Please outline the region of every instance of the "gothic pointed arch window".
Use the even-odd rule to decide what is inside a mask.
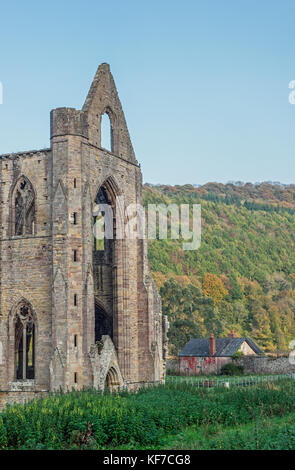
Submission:
[[[35,378],[35,324],[33,312],[31,307],[27,302],[23,301],[18,306],[15,313],[14,324],[15,348],[15,380],[29,380]]]
[[[35,216],[35,193],[32,184],[25,176],[20,177],[15,186],[12,195],[12,231],[13,235],[17,236],[34,234]]]
[[[110,109],[107,109],[101,116],[101,147],[112,152],[114,151],[113,146],[113,130],[111,116],[112,115]]]
[[[94,286],[95,308],[95,341],[99,341],[104,335],[108,335],[117,345],[117,322],[116,309],[114,301],[118,297],[117,290],[118,283],[117,278],[117,268],[115,264],[116,258],[116,237],[118,233],[118,226],[116,214],[119,204],[117,198],[120,194],[118,187],[112,176],[109,176],[103,183],[99,185],[94,201],[92,217],[93,225],[93,274]],[[122,224],[119,223],[120,228]]]
[[[95,208],[93,218],[93,225],[94,229],[93,232],[94,236],[93,243],[94,243],[93,247],[95,251],[99,251],[103,252],[106,248],[105,235],[105,217],[106,215],[104,211],[100,209],[107,207],[110,203],[105,187],[101,186],[97,194],[95,201]]]

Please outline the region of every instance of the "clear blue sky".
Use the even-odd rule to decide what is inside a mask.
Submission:
[[[288,83],[295,78],[295,0],[156,0],[115,0],[111,1],[89,0],[14,1],[1,3],[0,54],[0,79],[4,88],[4,102],[0,107],[0,153],[49,147],[49,111],[55,107],[66,106],[81,108],[98,65],[102,62],[110,63],[125,113],[137,157],[142,165],[144,181],[171,184],[202,184],[209,181],[226,182],[230,180],[257,181],[268,180],[295,183],[294,135],[295,127],[295,106],[288,102]]]

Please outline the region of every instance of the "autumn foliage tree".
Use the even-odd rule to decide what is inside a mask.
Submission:
[[[143,193],[145,205],[152,204],[202,204],[202,243],[198,250],[183,250],[182,244],[183,240],[149,240],[148,249],[149,262],[156,282],[161,291],[164,312],[169,315],[170,325],[170,353],[175,354],[191,337],[208,337],[212,332],[219,337],[225,336],[234,328],[239,336],[248,336],[255,340],[262,349],[274,351],[278,350],[287,352],[289,342],[295,338],[295,185],[281,185],[268,183],[256,184],[231,183],[226,185],[215,183],[209,183],[198,188],[188,184],[183,186],[146,185]]]
[[[209,273],[205,273],[203,279],[202,285],[203,291],[204,296],[213,298],[214,302],[215,305],[222,301],[226,295],[230,292],[225,288],[223,283],[221,279],[215,274]]]

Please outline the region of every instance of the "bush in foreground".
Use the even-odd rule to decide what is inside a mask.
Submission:
[[[221,367],[221,375],[235,376],[238,375],[238,376],[243,375],[243,366],[235,364],[236,363],[227,363]]]
[[[149,448],[160,445],[165,435],[172,434],[185,427],[194,424],[198,426],[219,423],[224,426],[235,426],[239,424],[251,422],[254,418],[279,415],[292,411],[295,405],[295,389],[293,380],[285,380],[275,383],[241,389],[228,389],[218,388],[210,390],[201,389],[183,384],[171,386],[169,385],[139,390],[138,393],[122,393],[115,395],[107,394],[103,395],[93,391],[73,392],[55,395],[32,401],[23,406],[19,405],[8,406],[0,415],[0,449],[79,449],[100,448],[124,446],[128,448]]]

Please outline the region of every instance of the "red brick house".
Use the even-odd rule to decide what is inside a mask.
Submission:
[[[254,341],[247,337],[237,338],[234,331],[224,338],[215,338],[214,334],[212,333],[209,338],[201,338],[191,339],[184,347],[178,356],[179,360],[179,368],[180,372],[190,375],[197,375],[201,373],[210,374],[215,374],[219,373],[222,366],[227,363],[232,361],[232,357],[236,352],[241,351],[245,355],[260,355],[264,353],[254,342]]]

